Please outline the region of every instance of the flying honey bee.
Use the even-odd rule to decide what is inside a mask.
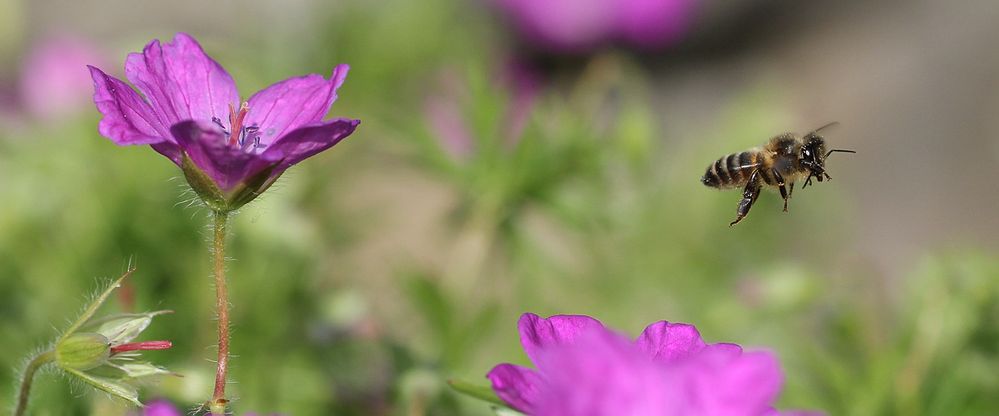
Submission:
[[[737,217],[729,226],[737,224],[746,217],[764,186],[774,187],[778,189],[784,202],[783,211],[787,212],[788,200],[793,192],[795,181],[804,178],[803,188],[811,184],[812,177],[821,182],[825,179],[831,179],[825,169],[825,159],[834,152],[857,153],[851,150],[835,149],[826,151],[825,140],[819,133],[825,129],[838,123],[834,122],[818,128],[800,138],[795,133],[786,133],[775,136],[762,148],[756,148],[739,153],[733,153],[718,159],[708,167],[700,182],[707,186],[722,189],[744,186],[742,198],[737,206]]]

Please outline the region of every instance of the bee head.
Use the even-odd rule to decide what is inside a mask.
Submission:
[[[826,152],[826,148],[824,138],[815,132],[811,132],[803,138],[803,144],[800,151],[799,160],[802,166],[809,170],[810,175],[816,177],[821,182],[825,173],[824,168],[824,164]]]
[[[855,151],[842,149],[837,149],[827,150],[824,138],[818,133],[823,129],[837,124],[834,122],[821,127],[805,135],[802,140],[803,144],[800,151],[799,160],[800,165],[807,169],[809,174],[803,187],[811,183],[811,178],[815,177],[820,183],[825,179],[831,179],[825,170],[825,161],[828,156],[835,152],[856,153]]]

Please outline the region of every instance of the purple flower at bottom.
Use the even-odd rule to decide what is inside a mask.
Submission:
[[[143,416],[184,416],[177,408],[167,401],[158,400],[147,404],[143,410]]]
[[[158,400],[150,403],[143,408],[142,416],[185,416],[185,413],[181,412],[178,408],[169,402],[164,400]],[[248,413],[244,416],[257,416],[257,413]],[[280,416],[277,414],[273,414],[270,416]]]
[[[171,43],[150,42],[141,53],[128,54],[125,66],[126,77],[144,96],[139,95],[131,86],[93,66],[89,66],[95,89],[94,102],[103,116],[98,128],[100,133],[120,145],[149,145],[182,168],[188,181],[203,200],[216,211],[230,211],[248,202],[265,190],[289,167],[334,145],[352,133],[360,120],[342,119],[323,120],[337,97],[336,91],[343,84],[349,68],[346,64],[337,66],[328,79],[316,74],[292,78],[273,84],[242,102],[233,79],[221,66],[206,54],[194,38],[184,33],[178,33]]]
[[[776,358],[769,351],[745,352],[736,344],[705,344],[694,326],[662,321],[649,325],[636,341],[632,341],[606,328],[598,321],[587,316],[559,315],[545,319],[533,314],[524,314],[518,324],[522,346],[537,370],[509,364],[496,365],[487,375],[496,394],[513,408],[532,416],[607,416],[615,415],[648,416],[696,415],[711,416],[768,416],[780,414],[772,406],[780,391],[783,377]]]

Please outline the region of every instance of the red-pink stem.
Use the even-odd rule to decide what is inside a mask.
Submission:
[[[210,405],[210,410],[213,414],[224,415],[228,401],[225,397],[229,356],[229,305],[224,266],[225,256],[224,251],[228,213],[217,211],[214,215],[214,242],[213,246],[214,262],[214,279],[216,290],[216,307],[218,323],[218,348],[216,377],[213,396]]]

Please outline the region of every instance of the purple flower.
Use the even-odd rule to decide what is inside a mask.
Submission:
[[[185,413],[180,411],[178,408],[169,402],[164,400],[156,400],[145,406],[143,410],[142,416],[185,416]],[[244,416],[257,416],[257,413],[248,413]],[[272,416],[278,416],[276,413]]]
[[[167,401],[157,400],[146,405],[143,410],[143,416],[184,416],[177,408]]]
[[[535,416],[601,416],[619,415],[642,416],[695,415],[713,416],[778,415],[772,406],[781,389],[782,375],[776,358],[769,351],[745,352],[736,344],[705,344],[694,326],[662,321],[649,325],[636,341],[631,341],[606,328],[598,321],[587,316],[559,315],[545,319],[533,314],[523,314],[518,325],[524,350],[535,366],[536,370],[510,364],[499,364],[487,375],[496,394],[514,409]]]
[[[233,79],[221,66],[206,54],[194,38],[179,32],[170,43],[150,42],[141,53],[132,53],[126,58],[125,75],[143,93],[142,97],[127,84],[95,67],[90,67],[95,89],[94,100],[103,117],[99,125],[99,133],[120,145],[138,145],[147,144],[182,168],[188,181],[205,202],[216,211],[231,211],[248,202],[265,190],[289,167],[334,145],[352,133],[360,120],[342,119],[323,120],[336,98],[336,91],[343,83],[349,69],[348,65],[337,65],[328,79],[316,74],[286,79],[254,94],[242,104]]]
[[[695,11],[696,0],[492,0],[508,16],[524,40],[534,47],[560,53],[581,53],[615,42],[622,42],[644,49],[653,49],[668,46],[679,40],[689,27]]]
[[[36,117],[51,120],[73,114],[84,108],[91,94],[91,79],[81,69],[85,64],[104,63],[104,56],[98,49],[85,39],[78,37],[64,35],[47,38],[33,46],[23,61],[22,72],[19,83],[20,97],[26,110]]]
[[[692,22],[696,7],[695,0],[626,0],[619,1],[620,5],[618,12],[618,31],[617,36],[626,42],[642,49],[655,49],[674,44],[687,32]]]
[[[615,15],[614,0],[495,0],[496,4],[507,14],[523,37],[535,46],[556,51],[573,53],[587,50],[605,42],[615,29],[616,21],[611,16]]]

